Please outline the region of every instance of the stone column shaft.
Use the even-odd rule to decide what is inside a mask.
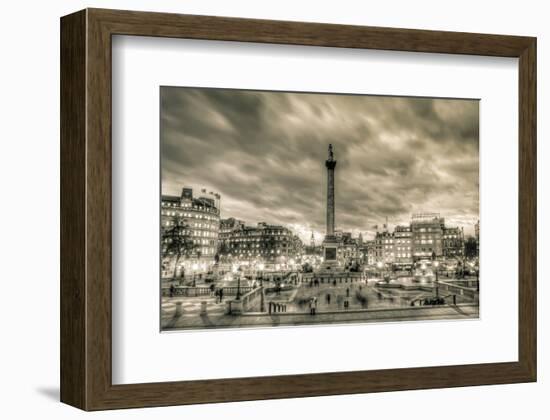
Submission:
[[[334,236],[335,222],[335,204],[334,181],[336,161],[331,157],[326,161],[327,175],[327,197],[326,220],[326,236],[330,237]]]
[[[327,166],[327,197],[326,220],[326,236],[334,236],[335,218],[335,209],[334,186],[334,169]]]

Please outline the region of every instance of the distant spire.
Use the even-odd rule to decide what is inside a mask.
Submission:
[[[315,247],[315,239],[313,231],[311,233],[311,243],[310,241],[311,247]]]

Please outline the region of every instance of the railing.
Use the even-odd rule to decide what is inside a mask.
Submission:
[[[303,273],[301,277],[301,283],[309,283],[311,282],[316,284],[333,283],[351,283],[358,282],[364,279],[365,277],[362,272],[336,271],[329,273]]]
[[[173,296],[184,296],[188,297],[205,296],[212,294],[212,290],[208,287],[176,287],[172,288],[168,287],[162,287],[162,297]]]
[[[276,280],[281,280],[281,281],[285,280],[289,277],[294,276],[298,277],[298,272],[296,271],[292,271],[288,272],[284,271],[264,271],[260,273],[257,274],[265,280],[275,281]]]
[[[453,278],[447,279],[448,278],[441,279],[441,275],[440,277],[440,281],[447,283],[447,284],[462,287],[474,288],[476,287],[478,282],[477,278],[471,278],[451,279]]]
[[[239,289],[238,287],[234,286],[230,287],[226,287],[222,288],[223,290],[223,294],[229,296],[234,295],[236,296]],[[244,287],[240,287],[240,292],[241,296],[253,290],[253,286],[248,286]]]
[[[264,291],[262,285],[256,288],[251,290],[243,295],[239,299],[227,300],[227,308],[226,310],[228,314],[239,315],[248,311],[262,311],[262,308],[261,308],[264,297],[263,296]],[[256,308],[254,307],[256,304]]]
[[[254,289],[252,290],[241,297],[243,304],[243,312],[246,312],[255,308],[252,307],[257,303],[257,299],[262,297],[263,291],[263,287],[261,286]]]
[[[479,292],[474,289],[461,286],[445,282],[439,281],[439,291],[447,291],[454,294],[467,297],[473,300],[477,300],[479,296]]]
[[[236,296],[239,288],[235,286],[212,289],[209,287],[197,287],[179,286],[175,286],[172,290],[168,287],[162,287],[162,297],[175,296],[173,297],[180,296],[191,297],[204,296],[208,296],[213,294],[216,290],[223,289],[223,296]],[[247,293],[253,290],[253,287],[249,286],[240,287],[240,293],[243,294]]]

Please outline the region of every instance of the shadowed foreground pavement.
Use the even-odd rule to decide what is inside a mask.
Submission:
[[[361,310],[351,310],[344,312],[318,312],[315,316],[308,313],[276,313],[272,314],[258,313],[248,313],[241,315],[229,315],[221,313],[209,313],[201,315],[195,314],[183,314],[179,317],[172,314],[164,314],[162,318],[162,330],[189,329],[255,327],[282,326],[352,323],[387,322],[427,320],[441,320],[474,319],[479,317],[479,306],[474,304],[458,304],[460,305],[423,306],[403,308]]]

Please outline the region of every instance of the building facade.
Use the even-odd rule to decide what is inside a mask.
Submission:
[[[221,223],[221,229],[224,231],[223,236],[223,245],[220,249],[220,257],[224,259],[236,262],[251,262],[282,263],[286,262],[301,256],[303,252],[303,246],[302,241],[287,228],[277,225],[270,225],[266,223],[260,223],[256,226],[247,226],[243,223],[239,221],[234,222],[229,219],[224,219]]]
[[[412,257],[414,261],[425,259],[430,259],[435,256],[438,257],[443,254],[443,232],[445,224],[444,219],[437,213],[423,213],[421,214],[414,214],[411,221],[412,243]]]
[[[220,220],[220,195],[203,190],[198,197],[194,197],[192,188],[183,188],[180,196],[165,195],[161,196],[161,249],[163,261],[163,273],[166,277],[170,271],[167,267],[169,260],[174,258],[174,253],[170,253],[165,233],[179,223],[184,227],[180,232],[189,239],[190,248],[179,262],[176,275],[182,270],[202,272],[206,271],[214,262],[218,247]]]
[[[371,240],[369,241],[365,241],[362,246],[361,249],[363,260],[363,264],[368,265],[375,265],[377,261],[376,258],[376,244],[375,240]]]
[[[351,232],[335,231],[335,235],[338,245],[337,251],[337,255],[338,261],[341,267],[348,267],[354,263],[360,263],[361,258],[360,255],[360,247],[359,243],[362,242],[362,238],[353,238]]]
[[[220,220],[219,241],[219,252],[222,257],[228,254],[230,246],[230,240],[232,236],[233,232],[240,230],[245,227],[245,222],[241,220],[233,218],[229,218]]]
[[[459,259],[463,258],[464,254],[464,233],[462,229],[457,227],[443,227],[443,245],[442,253],[445,258],[454,258]]]
[[[419,260],[438,258],[462,258],[464,254],[464,236],[463,229],[458,227],[446,227],[444,218],[435,213],[414,214],[409,225],[399,225],[395,227],[393,232],[388,231],[386,224],[383,232],[377,232],[373,240],[365,242],[365,246],[361,247],[363,259],[367,265],[374,265],[380,263],[398,266],[408,266]]]
[[[400,225],[395,227],[394,234],[394,243],[395,263],[403,265],[407,265],[412,263],[413,248],[412,239],[412,231],[410,226],[404,226]]]
[[[378,264],[378,263],[391,264],[395,262],[394,234],[386,230],[382,232],[377,232],[374,240],[375,242],[375,263]]]

